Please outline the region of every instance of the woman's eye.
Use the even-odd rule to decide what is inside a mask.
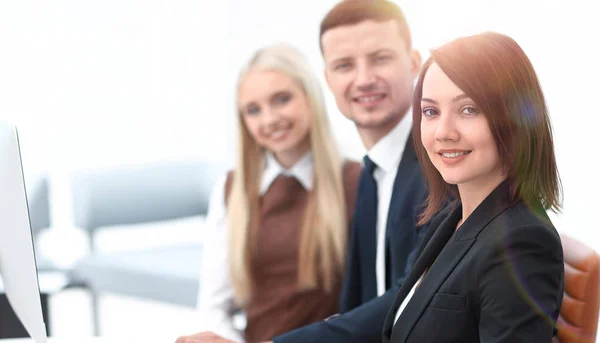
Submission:
[[[246,113],[248,115],[255,115],[259,113],[260,111],[261,110],[257,107],[249,107],[251,108],[247,108]]]
[[[283,95],[279,95],[275,98],[275,102],[279,104],[284,104],[288,102],[291,98],[292,97],[288,94],[281,94]]]
[[[467,106],[463,108],[461,112],[464,114],[474,114],[478,113],[477,109],[475,107],[471,106]]]
[[[426,116],[432,116],[437,114],[438,112],[434,109],[430,108],[426,108],[421,112]]]

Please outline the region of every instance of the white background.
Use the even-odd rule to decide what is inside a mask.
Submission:
[[[318,45],[318,29],[320,20],[336,1],[246,0],[215,1],[169,0],[57,0],[49,1],[1,0],[0,5],[0,118],[18,123],[26,177],[47,172],[52,178],[53,225],[58,228],[71,226],[69,174],[76,169],[158,161],[196,158],[232,162],[235,143],[234,90],[238,69],[254,50],[267,44],[286,41],[304,51],[320,77],[323,67]],[[411,26],[414,44],[426,59],[428,50],[455,37],[490,30],[511,35],[525,50],[537,71],[546,95],[555,134],[555,146],[564,188],[564,212],[552,218],[559,230],[581,239],[600,252],[600,236],[597,222],[599,185],[596,169],[600,118],[598,99],[600,73],[597,35],[600,29],[592,8],[594,1],[454,0],[396,1],[402,6]],[[363,151],[354,128],[337,110],[330,94],[323,83],[336,136],[345,154],[359,159]]]

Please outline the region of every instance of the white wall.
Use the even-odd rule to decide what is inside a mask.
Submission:
[[[229,0],[225,1],[112,0],[100,1],[64,0],[43,1],[27,0],[0,1],[0,118],[12,120],[19,124],[26,175],[47,172],[53,177],[54,222],[66,226],[70,223],[70,205],[68,197],[69,174],[76,169],[131,163],[192,158],[205,158],[230,162],[235,144],[233,92],[237,70],[254,49],[279,41],[288,41],[306,53],[318,74],[322,76],[322,62],[318,46],[318,28],[321,18],[336,1]],[[453,0],[396,1],[403,7],[413,30],[415,45],[427,57],[427,50],[457,36],[491,30],[509,34],[520,43],[536,67],[546,95],[555,132],[557,157],[565,191],[564,213],[553,218],[559,229],[583,240],[600,251],[600,237],[596,223],[597,201],[600,185],[596,180],[596,140],[600,119],[596,103],[600,73],[597,34],[600,30],[592,9],[593,1]],[[327,91],[328,104],[336,135],[348,156],[361,157],[363,150],[352,124],[340,115]]]
[[[228,67],[226,44],[226,2],[211,2],[210,6],[201,1],[119,0],[97,1],[64,0],[48,1],[14,1],[0,1],[0,117],[19,124],[25,173],[29,175],[47,171],[53,178],[54,220],[60,226],[70,223],[70,203],[68,197],[69,173],[74,169],[201,157],[220,160],[229,154],[232,116],[224,106],[228,102],[225,75]]]

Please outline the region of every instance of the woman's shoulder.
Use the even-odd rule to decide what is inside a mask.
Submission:
[[[545,211],[539,209],[535,209],[521,202],[508,208],[491,223],[493,227],[491,235],[497,239],[492,240],[504,246],[509,245],[515,247],[528,247],[537,246],[544,250],[548,250],[558,252],[562,257],[562,248],[560,235]]]
[[[224,203],[225,204],[227,204],[234,178],[234,169],[228,169],[221,177],[219,181],[217,182],[215,192],[221,192],[223,197]]]
[[[520,228],[531,227],[538,228],[535,230],[542,230],[554,233],[558,236],[558,233],[547,213],[541,206],[529,206],[522,202],[520,202],[510,207],[500,216],[501,222],[505,222],[505,229],[510,230],[516,230]]]
[[[348,159],[344,159],[342,166],[342,176],[343,186],[346,193],[352,195],[351,199],[346,199],[353,203],[355,194],[357,190],[361,169],[361,164],[355,161]]]
[[[223,179],[225,180],[225,184],[229,184],[233,182],[234,174],[235,174],[235,170],[233,169],[228,169],[224,174]]]
[[[361,168],[362,168],[360,163],[354,160],[348,159],[344,159],[342,165],[342,174],[345,181],[356,182],[358,182],[358,180],[360,176]]]
[[[342,179],[343,185],[344,197],[346,204],[347,213],[349,220],[353,215],[354,211],[354,207],[356,200],[359,176],[360,178],[361,167],[360,163],[349,159],[344,159],[342,167]]]

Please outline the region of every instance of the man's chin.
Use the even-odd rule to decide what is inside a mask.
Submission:
[[[388,125],[391,121],[392,122],[391,118],[382,117],[376,118],[378,117],[371,117],[369,118],[356,118],[353,120],[355,124],[358,128],[367,129],[379,129],[383,127]]]
[[[363,110],[357,113],[353,116],[352,120],[357,127],[367,129],[380,129],[398,123],[402,116],[403,115],[397,116],[393,111],[389,110],[381,110],[370,112]]]

